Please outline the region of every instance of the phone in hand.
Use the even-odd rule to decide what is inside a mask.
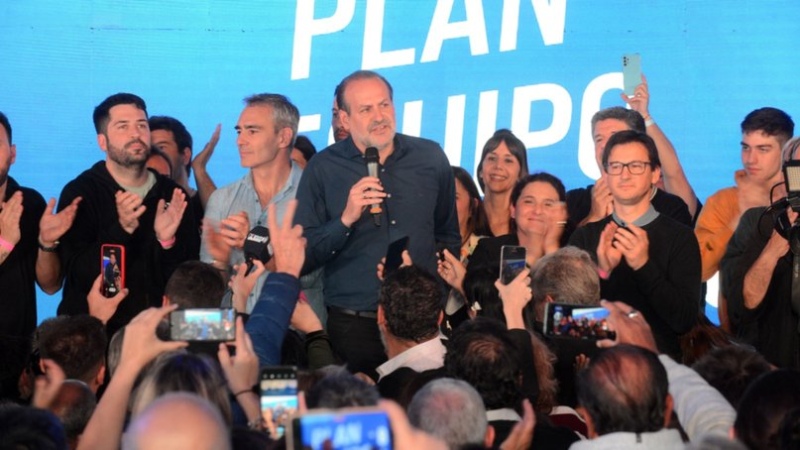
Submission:
[[[545,336],[567,337],[582,340],[615,339],[617,334],[609,329],[607,319],[609,311],[601,306],[587,306],[559,303],[546,303],[543,330]]]
[[[199,341],[224,342],[236,340],[236,317],[235,310],[230,308],[225,309],[213,308],[198,308],[196,309],[186,309],[171,311],[170,316],[170,339],[174,341],[186,341],[195,342]]]
[[[384,269],[384,279],[397,269],[402,265],[402,254],[407,248],[409,240],[409,236],[405,236],[396,240],[389,244],[385,258]]]
[[[271,420],[278,435],[272,438],[276,438],[283,435],[291,417],[297,412],[298,405],[297,368],[293,366],[269,366],[263,368],[260,373],[260,400],[262,415],[266,420]]]
[[[638,53],[624,54],[622,58],[623,74],[623,81],[624,93],[629,97],[633,97],[637,86],[642,83],[641,64],[641,59]]]
[[[293,419],[287,435],[287,446],[291,450],[353,449],[366,449],[389,450],[393,449],[393,440],[390,421],[385,411],[375,408],[347,408],[336,410],[313,410]]]
[[[506,245],[501,247],[500,276],[501,282],[504,284],[508,284],[515,279],[518,274],[526,267],[526,247]]]
[[[101,247],[101,263],[100,267],[103,279],[102,288],[102,292],[105,297],[113,297],[119,293],[125,286],[125,246],[117,244],[103,244]]]

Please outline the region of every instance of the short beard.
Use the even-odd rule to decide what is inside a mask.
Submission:
[[[127,142],[123,148],[114,147],[109,142],[107,152],[110,159],[117,164],[122,167],[136,169],[143,169],[145,166],[150,154],[150,147],[141,140]],[[136,142],[143,144],[147,151],[143,153],[141,158],[137,159],[128,153],[126,147],[133,143],[138,143]]]

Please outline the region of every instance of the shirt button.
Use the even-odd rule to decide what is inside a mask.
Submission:
[[[391,220],[391,224],[394,225],[396,225],[396,221],[395,220]]]
[[[336,252],[337,251],[332,251],[331,253],[333,256]]]
[[[385,172],[385,168],[381,168],[381,171],[382,173]]]

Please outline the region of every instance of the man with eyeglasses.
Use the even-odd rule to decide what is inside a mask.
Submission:
[[[604,219],[586,225],[573,232],[569,244],[588,251],[597,263],[601,282],[601,298],[624,301],[644,316],[653,330],[659,350],[674,357],[680,357],[679,336],[691,329],[698,317],[700,298],[700,253],[697,241],[692,229],[657,211],[651,203],[652,188],[660,176],[660,163],[655,143],[648,135],[635,131],[619,131],[609,139],[603,152],[602,163],[613,200],[613,212]]]

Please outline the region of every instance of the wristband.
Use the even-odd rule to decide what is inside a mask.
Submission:
[[[238,392],[234,394],[234,397],[237,397],[242,394],[248,393],[252,393],[254,389],[250,388],[249,389],[245,389]]]
[[[652,117],[647,116],[649,117],[645,119],[645,126],[648,127],[649,127],[655,124],[655,122],[652,118]]]
[[[38,239],[38,245],[39,249],[45,252],[52,253],[56,252],[58,246],[60,242],[57,239],[53,244],[53,245],[49,247],[44,245],[41,240],[42,239]]]
[[[602,269],[598,267],[597,270],[597,272],[600,278],[604,280],[608,280],[610,274]]]
[[[174,245],[176,241],[176,237],[174,236],[168,240],[159,240],[157,239],[162,248],[166,249],[170,248]]]
[[[10,253],[14,249],[15,245],[4,239],[5,238],[0,237],[0,248],[4,249]]]

